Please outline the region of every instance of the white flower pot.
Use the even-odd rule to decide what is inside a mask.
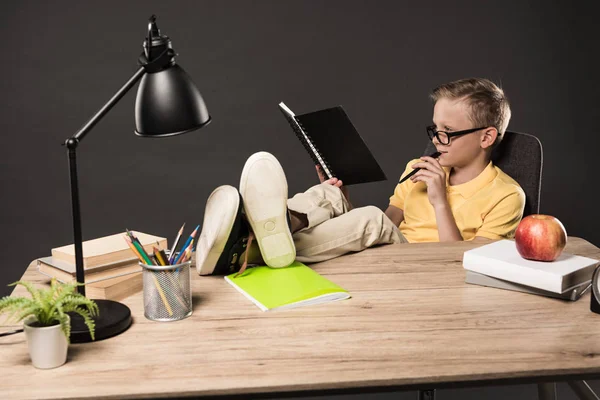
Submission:
[[[29,325],[35,322],[35,318],[30,318],[24,322],[24,329],[33,366],[40,369],[49,369],[58,367],[62,365],[66,362],[68,349],[68,341],[59,324],[47,327],[37,327]]]

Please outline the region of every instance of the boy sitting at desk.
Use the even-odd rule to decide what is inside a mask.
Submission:
[[[409,162],[402,177],[419,168],[411,178],[396,186],[385,213],[373,206],[353,208],[348,199],[347,190],[337,178],[325,180],[317,167],[321,183],[288,199],[285,174],[276,158],[267,152],[256,153],[247,160],[242,173],[239,191],[231,186],[222,186],[214,190],[207,200],[203,226],[196,252],[197,272],[202,275],[231,273],[245,268],[248,263],[264,263],[272,267],[284,267],[296,260],[303,262],[319,262],[380,244],[509,238],[513,236],[523,214],[525,195],[519,184],[491,163],[491,150],[499,143],[508,125],[511,114],[508,101],[502,90],[489,80],[473,78],[455,81],[440,86],[430,95],[434,102],[433,125],[427,128],[427,134],[441,155],[436,158],[426,156]],[[258,246],[251,246],[253,239]]]

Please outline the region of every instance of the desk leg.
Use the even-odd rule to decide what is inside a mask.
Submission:
[[[556,389],[556,385],[555,381],[550,383],[541,383],[537,385],[538,387],[538,400],[557,400]]]
[[[432,390],[419,390],[418,395],[418,400],[435,400],[435,389],[430,389]]]
[[[594,393],[590,387],[585,381],[581,380],[582,381],[569,381],[567,382],[571,388],[575,393],[579,399],[584,400],[600,400],[600,397]]]

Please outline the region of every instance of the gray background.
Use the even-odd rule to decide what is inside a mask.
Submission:
[[[0,11],[3,58],[1,88],[3,103],[1,114],[2,155],[0,162],[2,243],[4,243],[0,295],[9,294],[7,284],[18,279],[32,258],[48,255],[51,248],[72,242],[70,204],[66,150],[60,144],[77,130],[136,70],[136,63],[147,28],[147,18],[155,12],[160,29],[172,38],[179,64],[195,79],[214,120],[206,129],[165,140],[138,139],[134,134],[133,109],[136,91],[129,92],[83,141],[78,150],[83,232],[85,240],[130,228],[172,238],[184,221],[189,229],[202,221],[205,199],[217,185],[237,185],[245,159],[255,151],[266,150],[278,157],[286,171],[291,195],[317,182],[314,167],[277,108],[278,101],[285,101],[297,114],[342,104],[390,179],[386,182],[361,185],[350,188],[355,205],[375,204],[383,209],[407,161],[421,154],[426,144],[425,126],[431,122],[432,107],[427,94],[438,84],[465,77],[486,77],[502,85],[511,101],[513,114],[509,129],[536,134],[543,143],[545,156],[541,211],[559,217],[570,235],[582,237],[599,246],[597,191],[596,149],[600,147],[597,67],[589,56],[597,51],[597,23],[591,2],[524,1],[520,2],[476,1],[377,2],[359,1],[143,1],[108,2],[3,2]],[[501,388],[448,390],[439,394],[439,399],[474,398],[536,397],[534,385]],[[564,399],[575,398],[564,385],[559,387]],[[398,398],[415,398],[413,393],[403,393]]]

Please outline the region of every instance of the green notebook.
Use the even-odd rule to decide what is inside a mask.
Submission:
[[[317,273],[307,266],[299,262],[295,262],[286,268],[272,268],[265,266],[259,266],[247,269],[243,274],[237,277],[233,273],[224,279],[255,304],[263,311],[294,308],[314,304],[319,304],[346,299],[350,297],[348,292]]]

